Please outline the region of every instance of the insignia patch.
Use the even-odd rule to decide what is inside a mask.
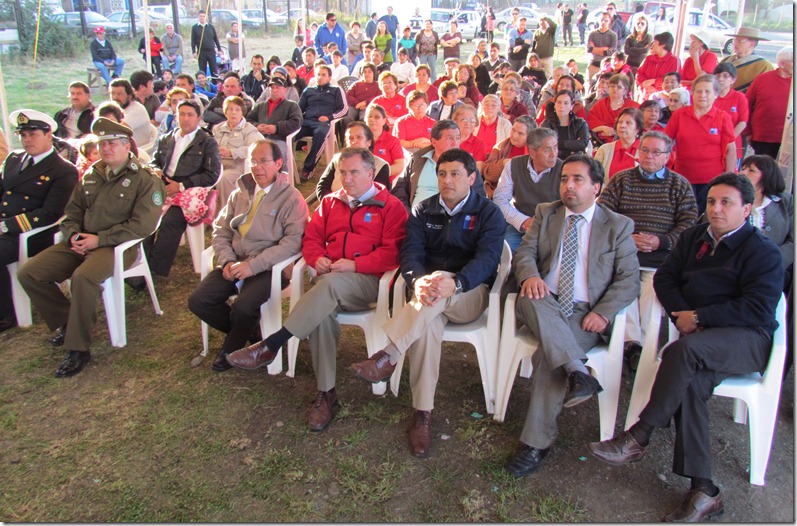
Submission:
[[[125,178],[122,183],[122,186],[125,188],[129,187],[131,180],[127,178]]]
[[[29,123],[29,119],[24,113],[20,113],[18,116],[17,120],[17,124],[20,125],[24,125]]]
[[[130,164],[130,168],[135,171],[139,170],[139,166],[134,162],[131,162]]]
[[[162,206],[163,204],[163,197],[161,193],[162,192],[156,191],[152,193],[152,202],[157,206]]]

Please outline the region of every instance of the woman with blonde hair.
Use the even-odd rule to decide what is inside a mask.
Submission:
[[[217,187],[221,203],[226,204],[229,196],[236,187],[236,181],[244,173],[248,147],[262,137],[255,126],[245,120],[246,108],[244,100],[236,95],[223,100],[223,113],[227,117],[226,121],[214,126],[212,133],[218,144],[223,166],[223,175],[219,181]]]

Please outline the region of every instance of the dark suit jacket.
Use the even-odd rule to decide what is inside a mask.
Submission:
[[[640,294],[639,266],[636,247],[631,236],[633,232],[633,221],[609,210],[601,204],[597,204],[592,221],[589,248],[588,286],[590,310],[611,321],[619,310],[627,306]],[[566,208],[561,200],[550,203],[542,203],[537,206],[532,226],[527,232],[512,262],[512,268],[518,284],[522,284],[528,278],[538,276],[544,279],[557,259],[559,254],[564,225]]]
[[[36,164],[20,172],[20,164],[25,155],[23,151],[15,151],[8,155],[3,165],[0,180],[0,190],[2,197],[0,204],[0,219],[8,228],[8,235],[17,235],[35,228],[53,223],[64,213],[65,207],[78,180],[78,175],[76,167],[64,159],[55,151]]]
[[[170,179],[183,184],[187,188],[198,186],[203,187],[209,187],[214,186],[220,176],[221,166],[221,159],[217,142],[206,130],[199,128],[193,140],[182,154],[174,174]],[[150,164],[154,167],[163,170],[169,166],[175,145],[175,136],[177,128],[158,139],[155,153]]]
[[[778,196],[774,196],[771,203],[764,210],[764,226],[761,231],[774,242],[780,250],[783,260],[783,266],[785,270],[793,265],[794,259],[793,226],[794,226],[793,211],[793,195],[784,192]]]

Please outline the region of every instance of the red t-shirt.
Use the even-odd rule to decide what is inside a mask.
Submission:
[[[710,51],[705,51],[699,58],[699,65],[704,74],[709,74],[713,72],[718,63],[717,55]],[[693,60],[690,55],[683,63],[680,73],[683,81],[694,81],[696,77],[693,64]],[[691,83],[684,86],[691,91]]]
[[[782,135],[789,98],[789,94],[792,78],[788,77],[782,78],[776,70],[759,75],[752,84],[746,93],[751,115],[748,127],[752,134],[752,140],[762,142],[781,143]]]
[[[517,156],[524,155],[528,154],[528,151],[527,146],[520,147],[516,147],[512,145],[509,155],[510,159]]]
[[[460,142],[460,148],[471,154],[477,162],[483,162],[486,160],[485,145],[477,136],[472,134],[467,140]]]
[[[435,125],[436,121],[425,115],[420,120],[411,115],[405,115],[397,120],[393,128],[393,135],[397,137],[400,141],[409,141],[418,138],[424,138],[431,139],[431,128]]]
[[[614,129],[617,117],[622,110],[628,107],[639,109],[639,103],[627,98],[623,100],[623,104],[618,110],[612,110],[609,97],[606,97],[596,102],[589,111],[587,118],[589,129],[592,130],[599,126],[608,126]],[[615,136],[609,136],[599,133],[598,135],[602,140],[611,142]]]
[[[498,118],[491,124],[486,124],[484,120],[482,119],[479,126],[477,136],[483,143],[486,150],[490,151],[497,145],[497,132]]]
[[[620,140],[615,141],[615,149],[609,169],[609,176],[610,178],[621,171],[633,168],[636,164],[635,159],[636,152],[639,146],[639,141],[638,139],[626,149],[622,147]]]
[[[430,86],[425,93],[427,96],[429,104],[439,99],[438,89],[431,85]],[[409,84],[400,90],[400,94],[406,97],[413,91],[417,89],[417,83]]]
[[[732,126],[734,129],[739,122],[749,122],[749,112],[748,101],[744,94],[735,90],[731,89],[726,97],[718,97],[715,102],[714,106],[724,111],[730,115]],[[741,133],[735,140],[737,151],[737,158],[741,160],[743,153],[742,146]]]
[[[405,97],[399,93],[396,93],[391,99],[383,95],[374,98],[371,104],[377,104],[384,108],[388,116],[388,121],[394,124],[396,120],[401,117],[408,114],[408,110]]]
[[[682,175],[692,184],[706,184],[714,177],[725,171],[725,154],[727,145],[735,140],[730,116],[715,106],[698,120],[695,114],[693,105],[675,110],[663,132],[674,140],[676,157],[674,171]]]
[[[387,132],[383,132],[379,138],[373,143],[373,154],[381,158],[391,165],[398,159],[404,159],[404,152],[398,139],[394,136]]]

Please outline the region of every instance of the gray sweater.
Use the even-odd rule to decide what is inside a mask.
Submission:
[[[284,98],[273,111],[271,115],[268,115],[268,100],[256,103],[246,117],[247,121],[255,126],[259,124],[272,124],[277,126],[277,133],[266,138],[273,138],[285,141],[287,136],[296,131],[301,127],[303,119],[303,115],[297,103]]]

